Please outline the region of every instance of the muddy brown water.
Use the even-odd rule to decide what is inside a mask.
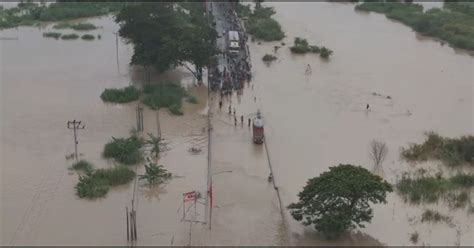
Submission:
[[[250,44],[254,75],[254,90],[246,87],[240,100],[234,95],[232,102],[239,114],[251,117],[260,107],[266,120],[266,134],[276,180],[284,206],[294,201],[306,180],[339,163],[359,164],[372,169],[368,153],[369,142],[374,138],[386,142],[389,148],[389,154],[383,165],[383,176],[393,184],[400,173],[413,167],[399,160],[399,148],[410,142],[421,142],[425,131],[432,130],[451,137],[473,133],[474,59],[465,53],[417,35],[404,25],[388,20],[382,15],[355,12],[352,4],[328,3],[266,3],[276,8],[276,16],[287,34],[286,45],[277,52],[278,60],[267,66],[260,59],[266,53],[271,53],[276,43]],[[74,150],[71,131],[66,129],[66,120],[79,119],[85,121],[86,129],[79,131],[79,152],[98,167],[113,166],[99,155],[109,138],[126,136],[135,124],[135,103],[123,105],[104,104],[99,97],[103,89],[129,85],[130,81],[140,81],[143,73],[127,67],[133,49],[119,42],[119,68],[115,54],[115,34],[118,28],[108,17],[91,20],[102,28],[91,33],[102,35],[101,41],[66,41],[42,38],[40,29],[27,27],[1,31],[0,37],[15,37],[19,40],[0,40],[1,67],[1,124],[0,245],[30,245],[34,244],[51,245],[122,245],[126,243],[124,209],[132,197],[133,185],[112,189],[104,199],[93,201],[79,199],[73,194],[77,176],[66,169],[72,161],[66,161],[64,156]],[[210,234],[205,226],[195,225],[191,243],[187,234],[189,225],[180,221],[181,193],[193,190],[206,191],[207,153],[205,87],[190,87],[200,102],[196,105],[184,105],[184,117],[171,116],[165,111],[160,111],[161,129],[171,149],[163,154],[160,162],[178,177],[159,189],[138,188],[138,225],[140,244],[168,245],[172,244],[285,244],[287,234],[291,244],[313,245],[340,244],[372,244],[409,245],[409,233],[420,232],[419,244],[454,245],[474,245],[472,230],[473,217],[464,210],[451,210],[443,206],[429,206],[453,217],[454,226],[421,223],[419,219],[424,207],[407,205],[395,194],[389,194],[387,205],[376,205],[372,223],[337,242],[325,241],[310,228],[304,228],[285,212],[285,228],[283,232],[275,191],[266,181],[268,169],[262,147],[251,144],[251,133],[246,126],[234,126],[232,117],[217,111],[216,100],[212,101],[214,133],[213,173],[233,170],[215,176],[215,202],[213,230]],[[286,49],[296,35],[307,38],[310,43],[327,46],[336,52],[328,62],[314,55],[294,56]],[[163,79],[180,80],[191,86],[191,75],[181,69],[159,76]],[[156,112],[145,109],[145,132],[156,132]],[[188,151],[192,147],[203,149],[198,155],[190,155]],[[205,220],[205,211],[200,206],[197,219]],[[313,74],[305,75],[306,64],[311,64]],[[364,109],[368,102],[370,111]]]
[[[411,142],[421,142],[425,131],[432,130],[449,137],[473,134],[474,58],[431,39],[419,36],[402,24],[388,20],[382,15],[355,12],[353,4],[319,3],[267,3],[275,7],[277,20],[281,23],[287,37],[283,40],[287,45],[279,49],[276,55],[280,58],[268,67],[260,59],[266,53],[272,53],[275,43],[260,45],[253,43],[251,47],[255,77],[255,83],[266,124],[266,136],[272,155],[275,177],[281,189],[284,202],[288,204],[297,200],[297,194],[302,188],[308,178],[316,176],[330,167],[342,163],[358,164],[373,170],[368,153],[369,143],[373,138],[386,142],[390,151],[382,167],[385,179],[394,184],[401,172],[412,168],[404,162],[399,160],[399,149]],[[391,245],[410,245],[409,234],[417,230],[420,234],[419,244],[451,245],[456,244],[473,245],[472,215],[468,215],[465,209],[455,211],[436,206],[442,212],[452,215],[456,226],[422,224],[408,219],[419,218],[424,207],[414,207],[404,203],[396,194],[390,194],[386,205],[375,206],[373,221],[360,231],[366,235],[348,237],[344,244],[373,244],[372,240]],[[296,36],[306,38],[310,44],[323,45],[335,51],[329,62],[311,54],[300,56],[290,54],[288,47]],[[293,243],[312,244],[323,244],[310,230],[288,219]],[[304,75],[307,64],[313,69],[311,75]],[[370,104],[370,111],[365,111],[366,104]]]
[[[74,189],[78,176],[67,169],[74,162],[64,157],[74,151],[72,130],[66,129],[66,121],[76,119],[85,122],[85,130],[79,130],[79,152],[98,167],[109,167],[114,164],[101,158],[102,147],[112,137],[125,137],[135,125],[135,103],[120,105],[103,103],[99,97],[104,88],[122,87],[143,80],[143,73],[138,69],[129,69],[128,64],[133,50],[120,40],[118,48],[119,69],[117,65],[115,33],[118,27],[109,16],[89,20],[101,28],[87,33],[100,34],[102,39],[91,41],[76,40],[67,41],[42,38],[42,32],[51,30],[51,25],[40,28],[26,27],[1,31],[0,36],[17,39],[1,41],[1,150],[1,225],[0,240],[2,245],[31,245],[35,244],[50,245],[126,245],[125,226],[125,205],[131,206],[133,184],[112,189],[105,198],[93,201],[78,199]],[[173,239],[174,244],[186,244],[187,240],[178,236],[181,216],[177,211],[181,203],[181,193],[193,190],[206,190],[206,161],[204,152],[193,156],[187,150],[192,147],[207,150],[207,137],[203,130],[206,124],[205,112],[207,93],[207,87],[190,87],[190,92],[198,98],[199,104],[184,104],[185,117],[170,116],[166,110],[160,111],[160,120],[162,132],[170,150],[163,153],[160,160],[177,178],[164,187],[157,189],[138,188],[137,213],[140,244],[154,244],[169,245]],[[192,81],[189,74],[179,69],[151,79],[182,81],[188,87]],[[145,108],[145,133],[150,132],[156,134],[156,112]],[[64,33],[86,33],[60,30]],[[139,167],[138,174],[143,173],[143,168]]]

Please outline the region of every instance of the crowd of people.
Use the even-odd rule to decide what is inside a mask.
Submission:
[[[212,90],[221,92],[221,96],[232,94],[233,90],[239,90],[243,88],[245,82],[249,82],[251,79],[251,65],[249,59],[248,44],[247,46],[248,36],[239,18],[234,10],[227,4],[223,3],[217,6],[221,8],[225,21],[228,25],[228,30],[224,30],[223,34],[226,45],[224,50],[221,55],[225,62],[221,68],[218,67],[218,63],[211,67],[209,71],[209,80]],[[228,39],[224,35],[231,31],[237,31],[239,35],[239,51],[229,51],[228,46]]]

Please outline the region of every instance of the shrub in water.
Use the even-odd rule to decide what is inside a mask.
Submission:
[[[77,195],[81,198],[95,198],[102,197],[106,195],[110,187],[114,186],[121,185],[128,183],[135,177],[135,173],[124,166],[117,166],[107,169],[98,169],[98,170],[89,172],[87,175],[79,177],[79,181],[75,187],[77,192]]]
[[[75,24],[71,25],[71,28],[75,30],[82,31],[93,30],[98,28],[93,24],[89,23],[78,23],[80,24]]]
[[[444,138],[433,132],[426,133],[427,139],[421,144],[412,144],[407,149],[403,149],[401,154],[407,161],[425,161],[429,159],[438,159],[442,161],[447,165],[452,166],[457,166],[463,164],[474,165],[474,136],[464,136],[458,139]]]
[[[93,169],[93,165],[89,162],[85,160],[80,160],[72,165],[72,169],[78,171],[91,172]]]
[[[176,104],[174,104],[168,107],[168,108],[171,113],[175,115],[183,115],[183,112],[181,111],[181,107],[180,107]]]
[[[81,38],[81,39],[86,40],[94,40],[95,38],[95,36],[88,34],[84,34],[86,35],[82,35]]]
[[[196,97],[194,96],[190,96],[192,95],[188,96],[186,100],[188,100],[186,101],[193,104],[197,104],[197,102],[198,102]]]
[[[262,60],[266,62],[270,62],[277,59],[277,57],[273,55],[269,54],[265,54],[262,58]]]
[[[44,34],[43,32],[43,37],[52,38],[53,38],[57,39],[61,37],[61,33],[53,32],[45,32]]]
[[[333,54],[333,51],[323,46],[323,47],[320,48],[320,57],[325,58],[329,58],[329,56]]]
[[[140,91],[133,86],[129,86],[124,88],[118,89],[105,89],[101,95],[101,99],[105,102],[121,103],[125,103],[133,101],[138,100],[138,99],[140,95]]]
[[[76,34],[65,34],[67,35],[63,35],[62,34],[61,39],[66,40],[77,39],[80,37]]]
[[[153,109],[158,109],[164,107],[169,108],[170,112],[177,115],[182,115],[181,109],[182,103],[182,98],[188,95],[186,92],[180,85],[172,83],[159,83],[157,84],[149,84],[145,85],[144,90],[145,95],[143,99],[143,103]]]
[[[106,158],[112,158],[119,162],[124,164],[129,165],[135,164],[143,160],[142,154],[139,149],[143,146],[143,141],[136,136],[132,136],[128,138],[116,138],[112,137],[112,141],[111,141],[105,145],[103,155]]]

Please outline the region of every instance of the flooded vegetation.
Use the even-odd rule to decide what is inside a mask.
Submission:
[[[0,9],[0,41],[2,56],[0,143],[2,181],[0,185],[1,245],[180,245],[308,245],[312,246],[349,245],[472,245],[474,176],[473,171],[473,60],[470,54],[472,8],[469,3],[422,4],[402,3],[271,2],[237,4],[212,2],[202,3],[82,3],[21,3]],[[82,121],[83,129],[70,128],[68,123]],[[130,222],[134,226],[130,240]]]
[[[411,27],[416,31],[424,35],[437,38],[447,42],[454,47],[474,51],[474,30],[471,28],[474,24],[474,4],[471,2],[448,2],[444,3],[443,8],[432,8],[426,11],[421,4],[415,3],[386,3],[368,2],[356,5],[356,10],[365,11],[371,11],[385,14],[389,18],[399,21]]]

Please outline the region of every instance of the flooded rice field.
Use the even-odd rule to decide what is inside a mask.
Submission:
[[[265,132],[276,184],[279,188],[283,205],[296,201],[297,195],[307,180],[340,163],[351,163],[373,169],[369,154],[369,141],[376,139],[387,143],[389,151],[381,173],[387,181],[394,184],[402,172],[416,168],[399,159],[400,148],[410,143],[423,141],[423,132],[432,130],[450,138],[473,133],[474,58],[465,53],[417,35],[408,27],[377,14],[357,13],[352,4],[330,3],[275,3],[265,3],[275,7],[277,19],[286,33],[285,44],[275,55],[279,58],[269,66],[260,61],[264,54],[273,52],[273,47],[281,43],[250,43],[254,80],[243,91],[243,96],[226,99],[222,111],[217,107],[217,95],[211,95],[210,102],[212,121],[211,152],[214,202],[211,232],[207,225],[182,223],[182,193],[194,190],[207,192],[207,87],[193,86],[191,74],[179,69],[157,76],[153,80],[181,81],[198,100],[196,105],[184,104],[184,116],[170,116],[166,110],[159,110],[160,127],[169,149],[161,155],[159,164],[164,164],[176,177],[160,188],[137,187],[137,205],[139,245],[256,245],[287,244],[304,245],[410,245],[409,235],[415,231],[420,233],[420,245],[472,245],[474,216],[465,210],[452,210],[440,204],[434,208],[453,217],[453,225],[420,223],[419,219],[425,207],[406,204],[395,192],[389,195],[387,204],[375,206],[372,223],[337,242],[326,241],[309,228],[294,221],[285,209],[282,221],[278,199],[272,185],[267,182],[269,168],[264,147],[251,144],[251,131],[245,123],[260,108],[265,119]],[[72,131],[65,128],[68,120],[83,120],[87,129],[79,131],[79,153],[98,167],[108,167],[114,165],[101,157],[103,146],[112,137],[125,137],[135,125],[136,103],[120,105],[103,103],[99,96],[104,88],[116,88],[143,81],[143,71],[128,66],[133,50],[120,40],[116,56],[116,34],[118,27],[109,16],[90,20],[101,28],[91,33],[101,35],[102,39],[93,41],[67,41],[42,38],[42,32],[52,27],[35,28],[29,27],[0,31],[0,37],[16,39],[0,40],[1,75],[0,116],[0,245],[126,245],[124,212],[133,195],[133,184],[112,189],[105,198],[93,201],[78,199],[74,189],[78,176],[67,169],[71,162],[64,157],[74,151]],[[310,54],[301,56],[292,55],[287,48],[297,35],[335,51],[328,62]],[[156,133],[157,113],[146,108],[144,113],[145,133]],[[233,125],[234,120],[226,111],[229,104],[245,119],[244,124]],[[199,204],[196,219],[206,222],[209,213]],[[312,74],[305,75],[306,65],[311,64]],[[193,155],[188,150],[193,147],[202,151]],[[370,103],[370,112],[364,109]]]

